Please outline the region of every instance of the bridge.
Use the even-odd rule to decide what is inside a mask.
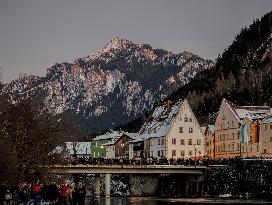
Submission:
[[[100,174],[105,174],[105,193],[106,197],[110,197],[110,182],[111,174],[182,174],[192,176],[200,177],[204,178],[205,172],[207,168],[206,166],[195,166],[173,165],[124,165],[120,164],[108,165],[109,164],[103,165],[104,164],[88,165],[79,164],[77,165],[57,165],[49,167],[49,172],[56,174],[95,174],[95,195],[98,199],[100,195]]]

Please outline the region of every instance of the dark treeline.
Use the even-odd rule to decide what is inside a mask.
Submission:
[[[41,103],[28,100],[17,100],[13,99],[8,95],[0,95],[0,174],[0,182],[3,181],[10,183],[16,183],[21,180],[30,181],[36,177],[38,178],[45,175],[46,170],[40,168],[44,165],[61,162],[61,161],[65,160],[64,156],[65,149],[61,152],[58,153],[54,151],[57,146],[64,147],[64,142],[69,139],[72,140],[78,136],[76,126],[73,122],[66,119],[62,119],[45,111]]]

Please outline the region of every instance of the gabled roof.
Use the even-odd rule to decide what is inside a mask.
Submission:
[[[110,140],[116,137],[120,137],[126,132],[122,131],[110,131],[112,132],[108,132],[102,135],[98,136],[93,139],[93,141],[100,140]]]
[[[139,133],[133,133],[123,132],[124,131],[120,132],[117,134],[112,133],[111,135],[109,134],[108,133],[107,138],[105,138],[100,136],[105,136],[103,135],[99,136],[95,138],[97,140],[96,138],[98,138],[98,140],[104,139],[108,139],[111,140],[103,145],[107,146],[114,145],[121,137],[125,135],[132,139],[133,140],[137,138],[138,134]],[[108,138],[110,136],[112,138]],[[117,131],[112,131],[115,132]]]
[[[270,114],[270,107],[268,106],[238,106],[233,103],[229,101],[224,98],[222,101],[223,103],[224,101],[237,118],[240,121],[247,117],[251,120],[262,119],[269,114]]]
[[[263,122],[261,123],[265,124],[272,123],[272,114],[270,115],[269,115],[261,121]]]
[[[174,122],[183,102],[181,101],[177,101],[179,102],[172,104],[169,100],[168,102],[155,108],[154,112],[152,114],[149,118],[147,122],[145,123],[141,129],[140,134],[138,138],[146,139],[152,137],[159,137],[167,135],[167,134],[170,130],[173,122]]]
[[[70,154],[74,154],[74,151],[76,151],[76,154],[84,155],[85,154],[91,154],[91,142],[65,142],[67,152]]]
[[[213,125],[208,125],[208,127],[212,134],[213,132],[214,134],[215,128],[215,126]]]

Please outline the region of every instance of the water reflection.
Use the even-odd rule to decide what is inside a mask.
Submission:
[[[205,204],[205,205],[209,204],[226,205],[243,204],[247,205],[251,205],[272,204],[272,202],[256,200],[238,200],[216,199],[206,199],[202,198],[196,199],[184,199],[180,198],[176,199],[162,198],[138,197],[112,197],[110,198],[102,198],[97,201],[96,205],[201,205]],[[87,202],[86,205],[91,205],[94,203]]]

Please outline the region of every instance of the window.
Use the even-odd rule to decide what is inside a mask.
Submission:
[[[252,143],[252,136],[249,136],[249,143]]]
[[[237,138],[239,141],[240,137],[240,133],[237,133]]]
[[[272,142],[272,137],[270,135],[270,142]]]
[[[184,119],[184,122],[188,122],[188,118],[186,116]]]
[[[267,130],[267,125],[265,125],[264,128],[264,130]]]
[[[158,145],[160,145],[160,139],[158,139]]]
[[[272,129],[272,125],[270,125],[270,131]]]
[[[192,156],[193,151],[191,150],[189,150],[188,153],[189,156]]]
[[[161,156],[165,156],[162,154],[164,154],[162,149],[161,152]]]
[[[188,145],[192,145],[192,139],[188,139]]]
[[[176,144],[176,139],[174,137],[172,140],[172,144],[176,145],[174,144]]]
[[[266,149],[265,147],[263,153],[266,153]]]
[[[232,144],[232,151],[234,151],[234,144]]]
[[[185,150],[181,150],[181,154],[180,152],[181,157],[185,156]]]
[[[164,143],[164,139],[161,139],[161,145],[165,144]]]
[[[180,142],[181,145],[185,145],[184,139],[181,139]]]
[[[153,146],[153,141],[151,139],[151,146]]]
[[[179,132],[182,133],[183,133],[183,127],[180,127],[180,128]]]
[[[201,155],[201,151],[198,151],[198,154]]]
[[[160,156],[160,150],[158,150],[157,154],[158,152],[158,156]]]
[[[193,133],[193,128],[191,127],[189,127],[189,133]]]
[[[189,118],[189,122],[192,122],[192,118]]]
[[[201,139],[197,139],[197,145],[200,145],[201,143]]]
[[[176,150],[172,150],[172,157],[175,156],[176,156]]]

